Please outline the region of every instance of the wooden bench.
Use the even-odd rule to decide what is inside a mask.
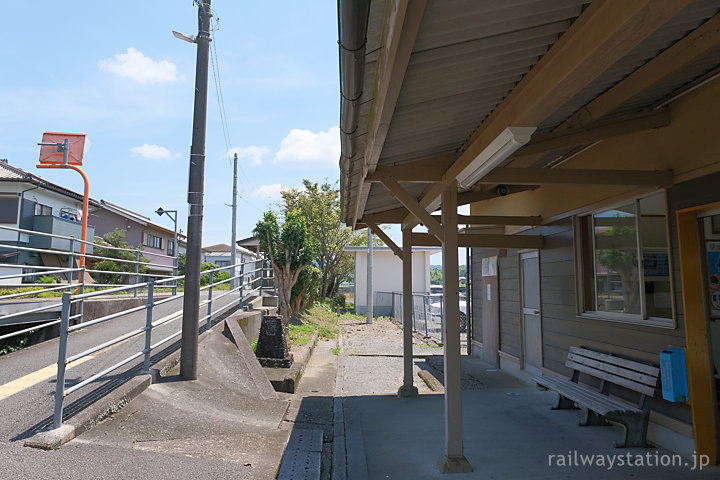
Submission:
[[[656,390],[660,371],[658,367],[579,347],[571,347],[565,365],[574,370],[571,379],[551,376],[540,376],[533,379],[541,387],[555,391],[559,394],[558,405],[553,409],[575,409],[577,405],[587,408],[586,418],[580,425],[608,425],[607,421],[619,423],[625,427],[624,443],[617,447],[647,447],[646,436],[651,402]],[[635,405],[622,400],[608,396],[611,383],[641,394]],[[599,391],[578,384],[580,373],[586,374],[600,380]]]

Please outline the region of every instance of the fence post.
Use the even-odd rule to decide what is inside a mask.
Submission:
[[[71,302],[71,293],[67,291],[63,293],[62,302],[59,345],[58,354],[55,400],[53,423],[53,428],[59,428],[62,424],[66,365],[68,332]]]
[[[444,323],[445,319],[444,312],[444,294],[441,298],[441,307],[440,324],[441,342],[444,346],[445,343],[444,338]]]
[[[140,256],[140,252],[136,250],[135,261],[135,279],[134,283],[136,284],[140,283],[139,270]],[[134,295],[132,296],[137,297],[138,293],[138,289],[137,286],[134,290]]]
[[[209,292],[207,312],[206,329],[208,329],[211,327],[212,309],[213,286],[214,280],[214,272],[209,272]]]
[[[150,373],[150,365],[152,330],[152,325],[154,301],[153,299],[155,279],[150,279],[148,283],[148,288],[146,310],[145,340],[144,357],[144,361],[143,370],[145,374]]]
[[[424,323],[425,327],[425,337],[428,337],[428,309],[428,304],[430,304],[431,299],[432,298],[428,296],[424,296],[424,305],[425,319]]]

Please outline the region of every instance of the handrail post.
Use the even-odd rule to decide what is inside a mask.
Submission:
[[[86,268],[84,264],[81,268],[81,276],[82,280],[81,284],[79,288],[79,293],[82,295],[85,289],[85,282]],[[84,323],[84,298],[81,298],[79,305],[79,312],[80,314],[79,323]]]
[[[212,309],[213,286],[214,278],[214,272],[209,272],[209,292],[207,312],[206,328],[208,329],[211,327]]]
[[[63,293],[62,302],[59,345],[58,352],[57,370],[53,428],[59,428],[62,424],[65,383],[65,377],[67,353],[67,346],[69,322],[71,302],[71,293],[67,291]]]
[[[155,279],[150,279],[148,283],[148,289],[146,309],[145,341],[144,354],[143,372],[147,374],[150,373],[150,361],[151,347],[152,331],[153,309],[154,303],[153,296]]]
[[[68,268],[71,269],[75,268],[74,265],[75,261],[74,248],[75,241],[75,237],[73,236],[70,240],[69,252],[68,261]],[[72,279],[72,272],[70,272],[68,276]]]
[[[68,269],[75,269],[75,254],[74,250],[75,238],[73,235],[70,239],[69,251],[68,262]],[[73,279],[73,272],[68,272],[68,283],[72,285]],[[78,289],[78,293],[80,293],[79,291]]]
[[[264,258],[261,262],[260,275],[260,283],[259,294],[261,298],[263,294],[263,289],[265,273],[265,261]]]
[[[242,306],[243,293],[245,281],[245,273],[244,275],[245,264],[241,262],[240,267],[239,287],[239,291],[238,306]]]
[[[140,283],[139,270],[140,256],[140,252],[136,250],[135,269],[135,279],[134,283],[138,284]],[[137,286],[134,290],[134,297],[137,297],[138,293],[138,289]]]
[[[178,269],[177,256],[176,254],[173,260],[173,264],[172,275],[175,277],[179,276],[178,275]],[[177,286],[178,280],[174,279],[171,284],[171,293],[172,297],[177,295]],[[175,244],[174,248],[177,249],[177,238],[175,238]],[[176,251],[173,252],[176,253]]]

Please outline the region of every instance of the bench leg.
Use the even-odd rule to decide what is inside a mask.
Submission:
[[[593,411],[589,409],[587,409],[582,420],[579,424],[581,426],[610,426],[610,423],[606,421],[604,417]]]
[[[574,402],[561,395],[559,395],[557,406],[553,407],[552,410],[565,409],[578,409],[577,405],[576,407],[574,403]]]
[[[641,448],[652,447],[647,443],[646,438],[648,423],[648,416],[631,415],[617,420],[624,426],[625,431],[623,444],[616,444],[616,448]]]

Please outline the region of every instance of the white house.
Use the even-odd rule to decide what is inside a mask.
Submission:
[[[392,299],[384,293],[402,292],[402,262],[389,247],[374,247],[372,263],[373,269],[372,281],[373,297],[373,315],[390,315],[392,308]],[[415,247],[412,251],[412,292],[426,294],[430,292],[430,257],[441,251],[440,247]],[[367,307],[367,246],[349,246],[344,251],[355,254],[355,271],[354,275],[355,295],[355,314],[365,314]]]
[[[48,266],[68,266],[67,253],[70,249],[71,241],[63,238],[27,234],[18,232],[20,229],[77,238],[81,238],[81,222],[83,199],[82,195],[11,165],[4,159],[0,159],[0,276],[18,274],[18,268],[9,265]],[[27,247],[41,249],[47,252],[58,251],[58,254],[26,251]],[[92,241],[95,227],[89,224],[87,235]],[[80,242],[73,242],[74,252],[80,252]],[[91,199],[90,207],[97,207],[98,203]],[[93,253],[91,244],[87,249],[87,253]],[[17,280],[8,280],[4,283],[13,283]]]
[[[231,247],[226,244],[218,244],[203,248],[203,261],[213,263],[221,267],[229,266],[231,263]],[[236,249],[236,260],[238,263],[242,263],[258,260],[261,256],[246,248],[238,246]]]

